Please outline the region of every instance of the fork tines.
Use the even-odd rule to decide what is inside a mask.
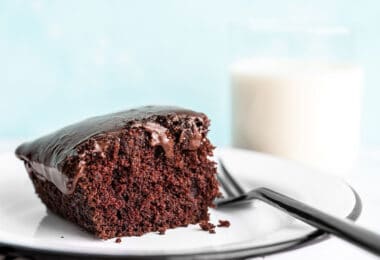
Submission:
[[[219,163],[219,169],[220,169],[217,175],[218,179],[219,182],[226,193],[229,197],[235,197],[244,194],[244,190],[232,176],[225,166],[221,158],[218,159]]]

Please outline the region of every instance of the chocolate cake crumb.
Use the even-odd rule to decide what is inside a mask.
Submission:
[[[227,220],[219,220],[219,225],[218,223],[217,227],[226,227],[226,228],[230,227],[230,222]]]
[[[64,238],[63,234],[62,236],[61,234],[60,238]]]
[[[147,106],[91,118],[68,126],[55,132],[19,146],[16,151],[17,157],[24,161],[25,167],[33,183],[36,192],[44,204],[53,212],[76,224],[101,239],[107,239],[128,236],[140,236],[149,232],[157,232],[161,234],[167,229],[205,222],[202,226],[211,233],[216,227],[209,222],[208,208],[213,207],[213,200],[220,194],[216,177],[216,163],[210,159],[215,148],[207,137],[210,121],[205,114],[177,107],[159,106]]]
[[[211,234],[215,234],[215,225],[207,221],[202,221],[199,223],[199,227],[200,226],[202,230],[207,231]]]
[[[116,238],[115,243],[121,243],[122,242],[121,238],[117,237],[119,238]]]
[[[158,234],[160,235],[164,235],[166,233],[166,229],[165,228],[162,228],[158,229]]]

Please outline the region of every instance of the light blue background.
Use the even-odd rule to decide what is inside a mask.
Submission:
[[[218,146],[230,143],[228,80],[227,66],[231,61],[231,28],[236,24],[243,23],[250,19],[272,19],[305,23],[343,25],[354,28],[358,61],[364,66],[366,73],[363,112],[363,144],[380,144],[380,125],[379,121],[380,103],[380,28],[380,0],[353,1],[343,0],[298,1],[248,0],[244,1],[158,0],[112,1],[23,1],[0,1],[0,139],[19,139],[35,137],[85,117],[146,104],[168,104],[179,105],[203,111],[211,117],[213,123],[211,137]]]

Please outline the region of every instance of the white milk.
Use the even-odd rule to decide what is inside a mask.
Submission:
[[[345,173],[351,168],[356,158],[360,142],[360,129],[361,97],[363,73],[359,67],[348,64],[335,64],[297,61],[243,60],[233,64],[231,69],[232,77],[232,110],[233,142],[234,146],[265,152],[291,159],[334,173]]]

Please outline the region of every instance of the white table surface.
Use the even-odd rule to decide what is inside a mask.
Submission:
[[[359,159],[357,163],[350,173],[343,177],[358,193],[362,200],[363,208],[361,215],[358,220],[357,223],[374,231],[380,233],[380,147],[362,148]],[[305,259],[309,260],[318,259],[343,259],[347,260],[356,259],[364,260],[371,259],[378,259],[378,258],[348,243],[336,238],[331,237],[323,242],[295,250],[258,258],[273,260],[290,260]],[[0,140],[0,153],[5,152],[13,151],[19,141],[8,141]]]

